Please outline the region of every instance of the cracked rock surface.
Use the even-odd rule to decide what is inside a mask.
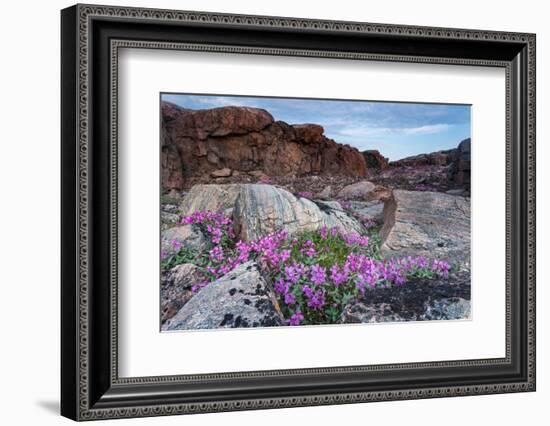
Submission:
[[[284,320],[271,286],[264,280],[256,263],[251,261],[241,265],[232,271],[202,289],[181,308],[178,313],[165,323],[162,327],[162,331],[177,330],[229,328],[246,327],[266,327],[283,325]]]
[[[381,251],[385,257],[404,256],[408,255],[442,259],[469,267],[470,259],[470,203],[469,198],[436,192],[418,191],[394,190],[390,199],[384,205],[384,225],[381,231],[382,244]]]

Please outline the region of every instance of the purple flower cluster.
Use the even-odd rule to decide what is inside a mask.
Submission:
[[[349,280],[349,272],[350,271],[345,268],[341,268],[336,264],[334,264],[331,268],[331,278],[335,286],[337,287]]]
[[[317,288],[308,286],[309,285],[304,285],[302,290],[307,299],[307,307],[316,310],[321,308],[326,304],[325,295],[325,290],[321,288]]]
[[[293,314],[291,316],[288,322],[290,324],[288,325],[296,326],[300,325],[300,323],[304,320],[304,316],[302,312],[298,310]]]
[[[340,205],[342,209],[347,210],[351,209],[352,205],[350,201],[343,199],[339,199],[341,200],[337,200],[337,201]]]
[[[204,279],[193,286],[193,291],[197,291],[247,261],[256,260],[268,278],[272,280],[277,297],[289,325],[295,325],[334,321],[350,298],[357,298],[370,289],[404,285],[409,278],[416,276],[427,278],[438,276],[447,277],[451,266],[443,260],[429,260],[424,257],[408,257],[386,260],[378,260],[372,256],[369,237],[355,233],[344,233],[341,229],[323,227],[314,233],[291,238],[286,230],[277,231],[252,241],[235,241],[231,219],[218,212],[204,211],[183,217],[180,223],[199,225],[209,234],[213,247],[208,253],[197,258],[204,271]],[[175,251],[180,249],[181,244],[175,240],[172,245]],[[163,251],[162,256],[170,256]]]
[[[182,218],[179,224],[190,224],[203,225],[211,236],[211,239],[214,244],[219,244],[222,242],[222,238],[226,237],[231,239],[235,238],[232,221],[230,218],[219,212],[213,211],[198,211]]]
[[[311,267],[310,278],[311,282],[316,285],[320,285],[326,282],[326,270],[325,268],[318,265],[314,265]]]
[[[364,247],[368,246],[369,242],[369,237],[367,236],[363,236],[357,233],[352,233],[348,234],[341,234],[344,239],[347,245],[351,246],[356,245],[363,247]]]
[[[314,257],[317,253],[314,243],[310,240],[306,240],[301,249],[300,250],[301,253],[309,257]]]

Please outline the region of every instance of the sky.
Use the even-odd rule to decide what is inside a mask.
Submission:
[[[162,94],[162,100],[174,103],[184,108],[203,109],[226,106],[244,106],[262,108],[268,111],[274,118],[292,124],[316,123],[323,126],[325,135],[339,143],[348,144],[362,150],[375,149],[392,161],[418,154],[433,152],[456,147],[464,139],[470,137],[471,110],[469,105],[363,101],[249,97],[217,95],[200,95]]]

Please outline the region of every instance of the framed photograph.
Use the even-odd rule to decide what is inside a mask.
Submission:
[[[69,419],[84,420],[535,391],[535,34],[85,5],[77,5],[61,11],[62,85],[62,370],[61,413]]]

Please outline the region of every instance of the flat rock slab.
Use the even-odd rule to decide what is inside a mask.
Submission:
[[[281,188],[269,185],[257,184],[242,184],[240,190],[233,213],[236,233],[242,240],[253,240],[273,232],[284,229],[291,234],[317,230],[323,226],[332,227],[338,227],[347,232],[358,232],[362,231],[362,225],[355,219],[346,215],[338,202],[325,202],[321,201],[315,202],[307,198],[295,196],[289,192]]]
[[[264,327],[284,325],[284,320],[272,289],[261,275],[258,266],[253,262],[247,262],[202,289],[181,308],[179,312],[162,326],[163,331],[183,330],[249,327]]]
[[[379,201],[361,202],[363,201],[349,201],[349,207],[351,211],[359,215],[368,217],[380,223],[383,221],[383,215],[384,203]]]
[[[384,224],[381,231],[382,244],[381,251],[383,256],[388,257],[411,255],[441,259],[467,267],[470,263],[470,200],[464,197],[434,192],[394,190],[390,199],[384,205]]]

